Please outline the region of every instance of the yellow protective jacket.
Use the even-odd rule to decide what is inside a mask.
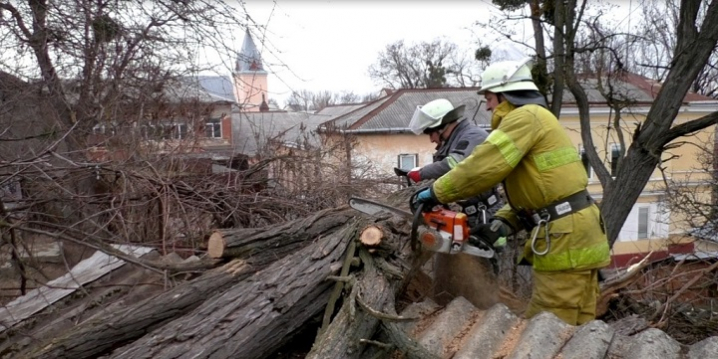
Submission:
[[[481,193],[503,181],[509,203],[494,215],[503,218],[517,230],[522,229],[515,214],[522,209],[537,210],[585,189],[588,181],[586,173],[576,149],[555,116],[548,110],[538,105],[530,104],[517,108],[504,100],[494,111],[492,119],[492,132],[485,142],[477,146],[468,157],[434,183],[433,193],[441,203],[449,203]],[[609,247],[598,208],[595,204],[570,215],[549,222],[550,250],[546,255],[537,255],[531,249],[531,240],[527,241],[523,257],[533,264],[535,270],[548,271],[590,269],[605,267],[610,263]],[[536,250],[541,253],[546,247],[545,226],[541,226],[537,233]]]

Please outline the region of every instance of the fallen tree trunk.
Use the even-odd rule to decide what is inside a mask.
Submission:
[[[402,318],[396,315],[395,299],[406,287],[419,267],[430,257],[432,253],[412,252],[405,245],[409,235],[409,228],[404,226],[404,230],[396,223],[391,223],[392,231],[381,230],[382,226],[369,226],[376,236],[375,229],[381,232],[378,236],[382,238],[380,251],[372,246],[359,246],[359,255],[364,270],[347,280],[346,294],[341,308],[328,327],[320,332],[307,358],[316,359],[345,358],[361,358],[368,345],[376,345],[388,350],[397,349],[407,354],[409,358],[433,358],[435,357],[414,341],[405,336],[393,325],[394,321],[412,320],[417,318]],[[391,343],[381,343],[372,340],[383,322],[385,330],[390,331],[389,337],[395,340]]]
[[[313,216],[271,228],[253,229],[236,229],[231,231],[236,238],[242,238],[247,248],[243,249],[241,245],[235,246],[235,253],[244,257],[242,260],[235,260],[221,267],[208,271],[197,278],[174,288],[157,296],[130,306],[124,310],[106,315],[91,321],[80,324],[71,330],[64,336],[28,349],[22,357],[29,358],[95,358],[134,341],[171,320],[181,317],[228,288],[248,278],[252,274],[286,256],[297,252],[319,238],[325,237],[345,228],[345,224],[355,215],[355,211],[346,209],[340,210],[333,209],[320,212]]]
[[[351,221],[340,230],[322,238],[314,244],[278,261],[244,281],[213,297],[191,312],[133,343],[115,351],[111,359],[164,358],[267,358],[280,348],[310,319],[319,315],[326,305],[333,283],[326,278],[339,272],[347,245],[356,238],[357,222]]]

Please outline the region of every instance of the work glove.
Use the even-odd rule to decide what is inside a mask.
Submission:
[[[441,203],[434,195],[432,187],[427,188],[420,191],[415,195],[415,199],[416,205],[423,204],[423,211],[427,211],[431,209],[435,206],[441,204]]]
[[[481,224],[471,229],[470,233],[471,237],[475,237],[473,240],[480,240],[491,245],[496,249],[502,249],[506,244],[506,237],[512,232],[510,227],[503,220],[495,219],[489,224]],[[473,241],[470,237],[470,242]]]
[[[421,167],[417,167],[411,170],[407,173],[407,177],[413,181],[415,183],[417,183],[421,181],[421,175],[420,173]]]

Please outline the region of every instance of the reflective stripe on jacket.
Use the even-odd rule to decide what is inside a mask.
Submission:
[[[452,202],[484,192],[502,181],[509,201],[496,215],[505,219],[516,229],[521,229],[515,212],[523,209],[536,210],[586,188],[588,180],[578,152],[560,124],[550,111],[538,105],[527,105],[517,108],[504,100],[495,110],[492,119],[492,132],[484,143],[476,147],[470,156],[435,182],[433,186],[435,196],[443,203]],[[610,261],[608,241],[603,230],[598,208],[594,205],[568,216],[550,222],[549,229],[551,245],[549,253],[542,256],[534,255],[527,242],[528,250],[524,251],[527,260],[533,263],[534,269],[548,271],[572,269],[589,269],[605,267]],[[546,246],[544,228],[538,232],[537,250],[541,251]]]

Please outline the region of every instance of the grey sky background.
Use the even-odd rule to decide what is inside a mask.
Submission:
[[[377,92],[382,88],[368,77],[368,69],[376,60],[386,45],[402,39],[407,43],[414,43],[442,38],[457,44],[460,50],[472,54],[480,42],[489,45],[499,40],[496,36],[490,35],[475,22],[487,22],[498,14],[498,10],[489,0],[459,1],[400,1],[396,0],[380,1],[337,0],[333,1],[303,0],[245,0],[244,5],[254,22],[262,27],[252,29],[255,42],[262,53],[266,68],[269,72],[269,96],[282,104],[292,91],[305,89],[316,92],[325,90],[335,92],[352,91],[360,95]],[[622,27],[630,23],[629,9],[636,13],[637,0],[611,0],[611,4],[616,5],[611,14]],[[522,26],[517,24],[517,36],[529,40],[532,36],[530,25]],[[234,34],[237,39],[236,50],[240,49],[244,30],[237,30],[243,33]],[[595,0],[596,5],[602,1]]]

